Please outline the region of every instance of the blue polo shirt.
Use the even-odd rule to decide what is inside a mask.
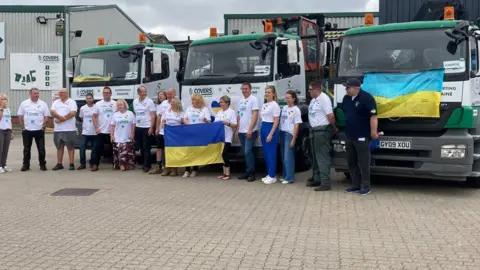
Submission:
[[[352,96],[345,95],[343,99],[342,105],[345,117],[345,134],[348,140],[358,140],[359,138],[363,138],[370,139],[371,135],[370,122],[370,117],[377,114],[376,102],[372,95],[367,92],[360,90],[357,96],[352,99]]]

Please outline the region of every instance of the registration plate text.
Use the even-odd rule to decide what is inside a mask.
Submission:
[[[409,141],[380,141],[379,147],[381,148],[388,149],[411,149],[411,142]]]

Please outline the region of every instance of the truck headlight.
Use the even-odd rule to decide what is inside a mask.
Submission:
[[[441,158],[458,159],[460,159],[465,158],[466,154],[466,145],[445,145],[441,146]]]
[[[336,152],[346,152],[345,141],[333,140],[332,139],[333,149]]]

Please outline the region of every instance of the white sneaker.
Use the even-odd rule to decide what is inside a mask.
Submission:
[[[182,177],[184,178],[188,178],[190,176],[189,173],[190,172],[185,172]]]
[[[3,173],[7,172],[1,167],[0,168],[0,174]]]
[[[269,178],[268,174],[267,176],[266,176],[260,180],[262,180],[262,182],[263,182],[267,181]]]
[[[284,179],[283,178],[281,183],[284,184],[290,184],[290,182]]]
[[[9,168],[5,166],[4,168],[3,166],[3,170],[6,172],[12,172],[12,169]]]
[[[268,184],[273,184],[277,182],[277,181],[276,177],[273,178],[269,177],[269,179],[268,179],[263,183]]]

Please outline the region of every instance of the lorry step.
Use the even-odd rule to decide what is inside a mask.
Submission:
[[[479,160],[480,158],[480,154],[473,154],[473,159],[475,160]]]
[[[480,177],[480,172],[476,171],[472,171],[470,175],[470,177]]]

